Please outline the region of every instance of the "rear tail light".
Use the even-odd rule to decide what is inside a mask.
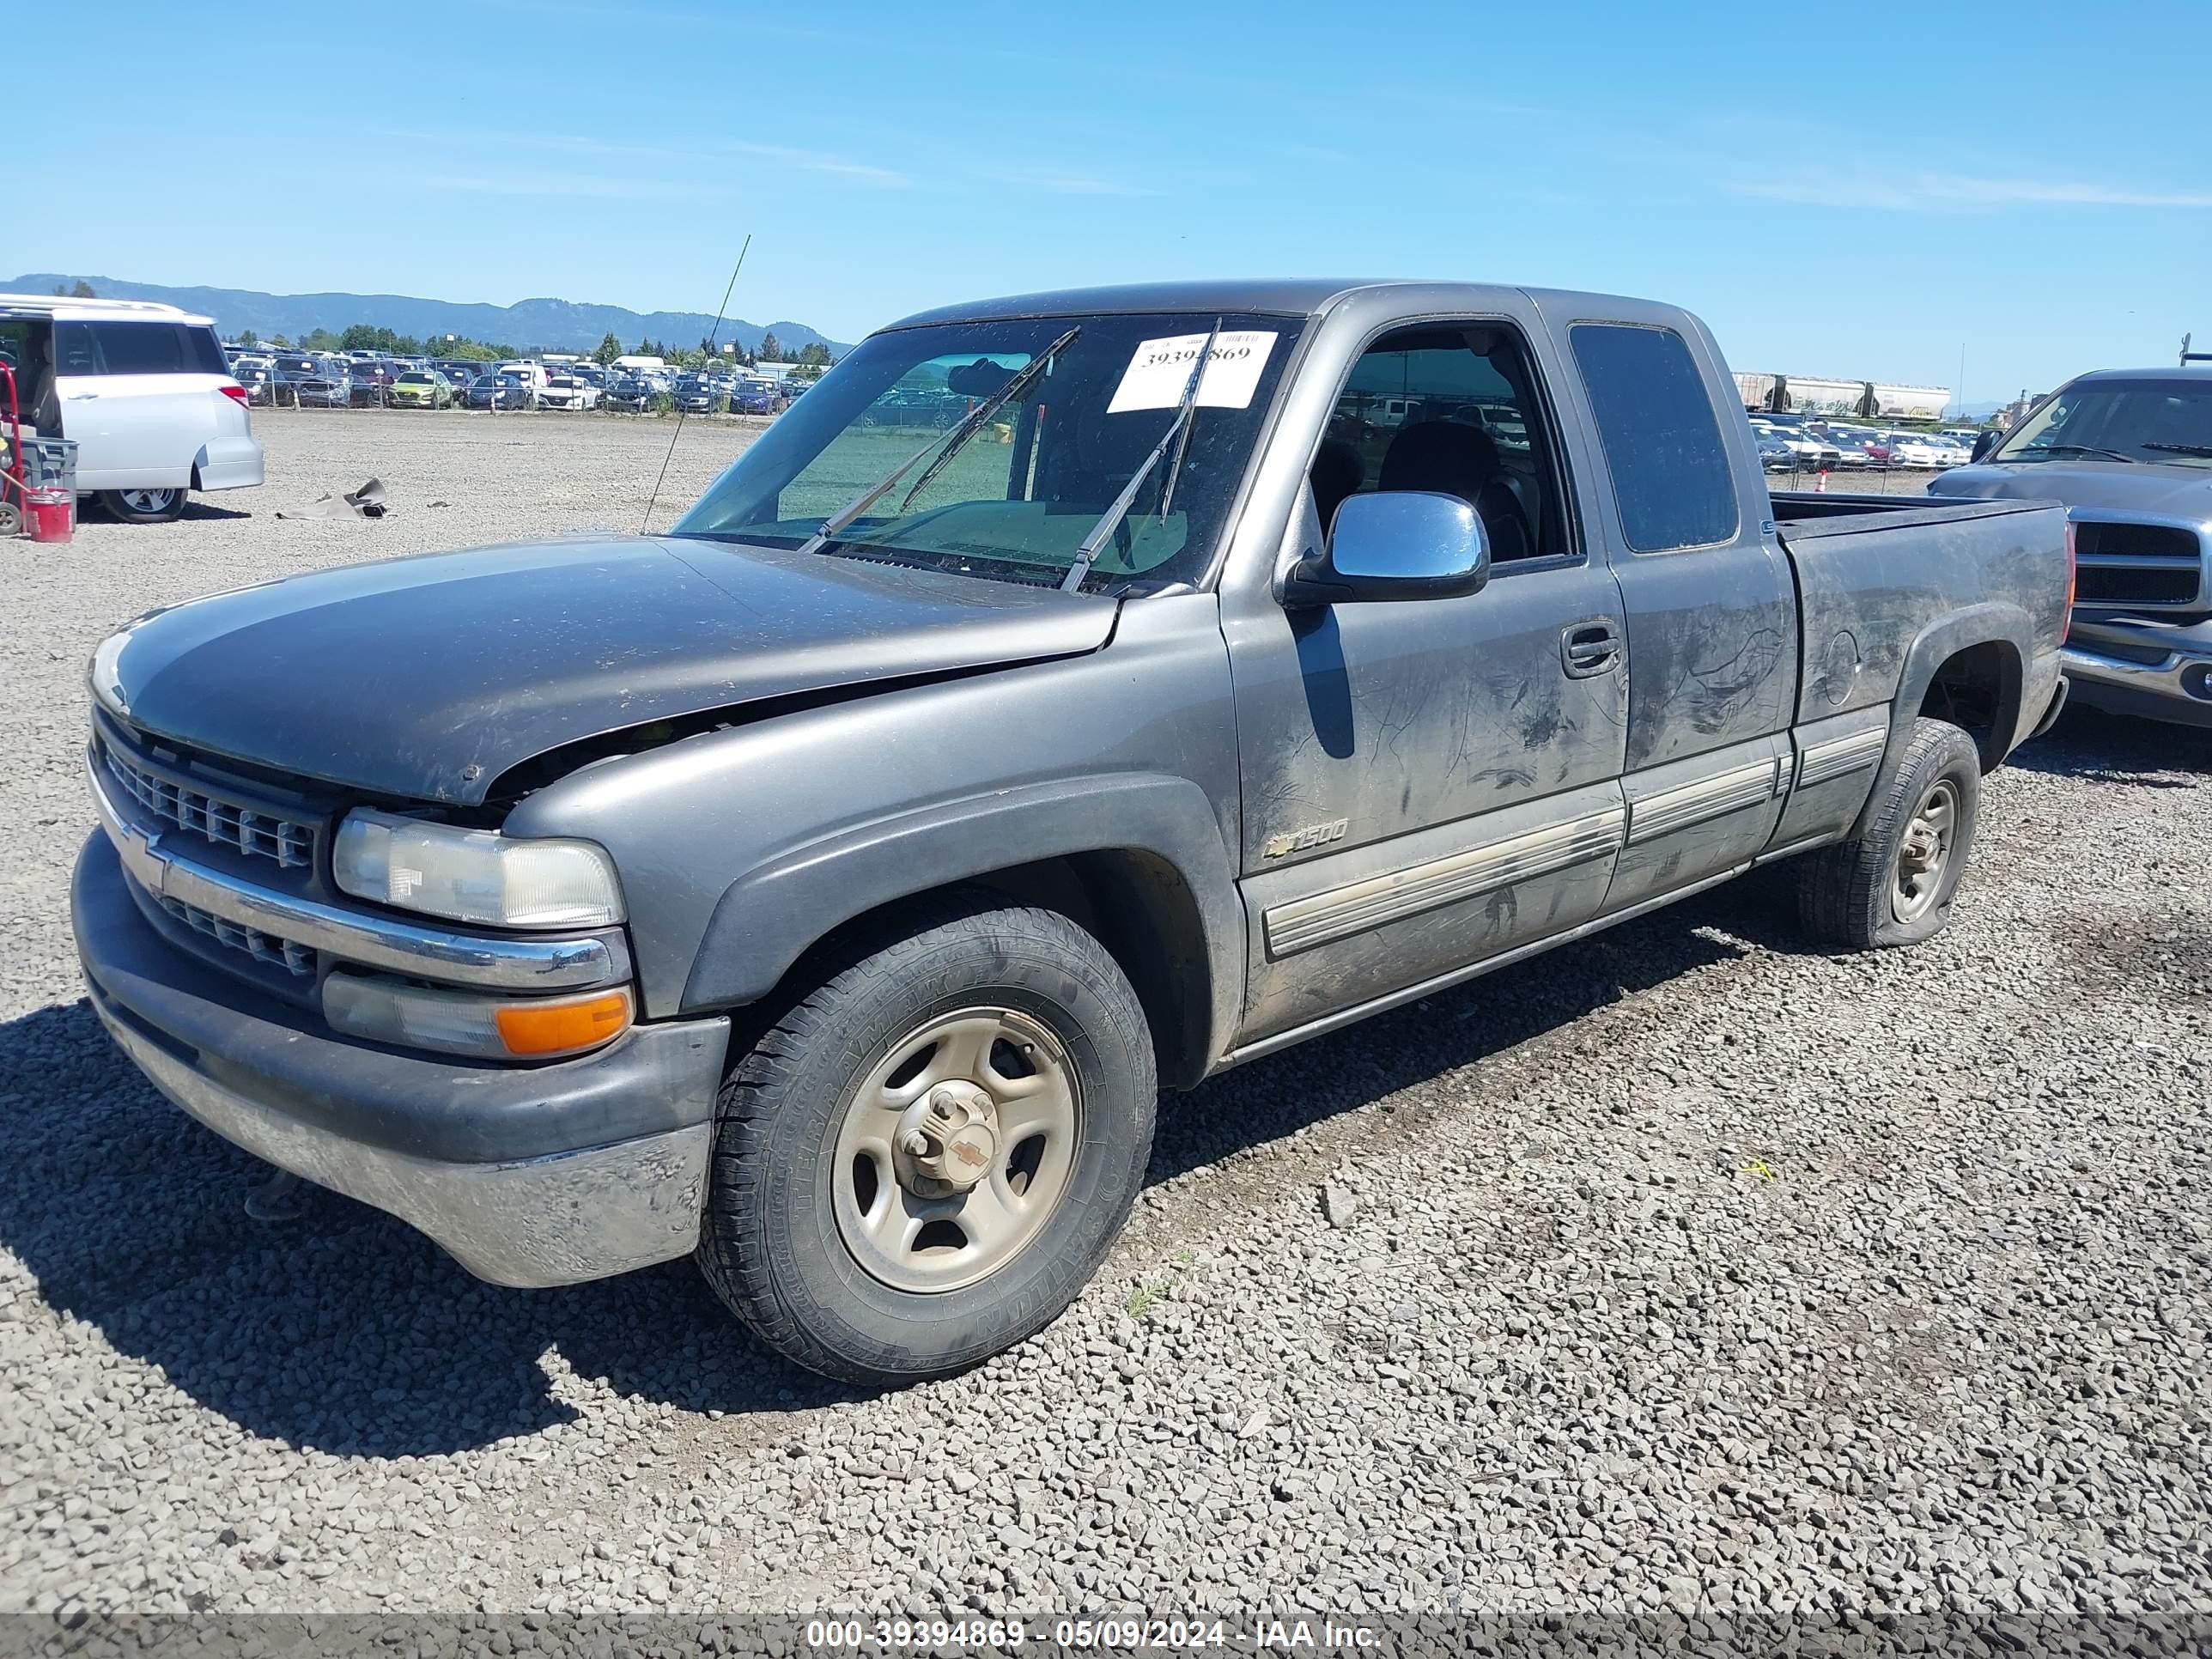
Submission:
[[[225,382],[217,388],[222,394],[242,406],[247,405],[250,401],[249,394],[244,386],[234,382]]]

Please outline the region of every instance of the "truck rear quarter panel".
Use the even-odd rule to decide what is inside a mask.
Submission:
[[[2058,645],[2066,625],[2063,509],[2036,504],[1996,514],[1979,503],[1809,520],[1782,526],[1781,537],[1798,574],[1805,660],[1796,719],[1801,726],[1869,706],[1891,705],[1893,729],[1910,726],[1937,670],[1958,651],[1999,641],[2017,659],[2020,695],[1997,740],[2001,755],[2026,736],[2056,687]]]

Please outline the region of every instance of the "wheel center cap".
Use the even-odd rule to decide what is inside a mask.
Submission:
[[[969,1081],[951,1081],[936,1085],[902,1114],[894,1143],[895,1160],[902,1184],[920,1196],[941,1196],[973,1188],[988,1175],[997,1156],[999,1141],[994,1104],[988,1092]]]

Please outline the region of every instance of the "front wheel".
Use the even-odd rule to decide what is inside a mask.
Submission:
[[[130,489],[100,492],[100,498],[106,511],[114,518],[125,523],[149,524],[173,521],[182,516],[187,493],[183,488],[164,489]]]
[[[723,1087],[699,1263],[718,1296],[767,1343],[804,1366],[852,1383],[890,1387],[960,1371],[1024,1340],[1057,1317],[1091,1277],[1127,1217],[1149,1162],[1156,1097],[1154,1052],[1140,1004],[1118,964],[1097,940],[1057,913],[995,906],[985,896],[917,917],[846,952],[758,1038]]]
[[[1895,768],[1878,782],[1862,836],[1806,855],[1801,871],[1800,908],[1808,929],[1830,942],[1859,951],[1915,944],[1946,927],[1974,839],[1981,775],[1978,750],[1963,729],[1923,716],[1914,720]]]

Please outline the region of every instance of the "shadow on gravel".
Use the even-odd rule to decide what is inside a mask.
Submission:
[[[0,1240],[28,1266],[39,1293],[0,1309],[0,1324],[84,1321],[116,1348],[159,1367],[168,1384],[255,1435],[337,1454],[391,1457],[452,1453],[544,1431],[579,1414],[559,1396],[545,1361],[550,1351],[624,1400],[756,1416],[771,1433],[777,1415],[860,1396],[793,1367],[757,1344],[725,1314],[688,1261],[563,1291],[515,1291],[482,1285],[411,1229],[366,1206],[310,1187],[297,1219],[264,1225],[243,1214],[243,1197],[269,1170],[166,1103],[114,1049],[82,1000],[0,1024]],[[1553,1030],[1635,992],[1748,951],[1737,939],[1766,928],[1765,898],[1728,889],[1229,1074],[1190,1094],[1166,1097],[1148,1181],[1162,1182]],[[73,1346],[69,1335],[46,1335],[41,1348]]]
[[[2212,732],[2159,722],[2115,716],[2086,708],[2069,708],[2051,732],[2015,750],[2008,765],[2059,777],[2154,789],[2188,789],[2200,787],[2182,772],[2212,777]]]
[[[88,1006],[80,1000],[0,1024],[0,1239],[37,1279],[38,1293],[0,1308],[0,1351],[21,1352],[21,1325],[85,1321],[117,1349],[159,1367],[170,1385],[253,1434],[330,1452],[390,1457],[456,1452],[541,1431],[579,1415],[556,1394],[544,1358],[555,1347],[571,1369],[628,1400],[768,1417],[855,1397],[852,1391],[798,1370],[757,1345],[722,1311],[688,1261],[573,1289],[520,1292],[483,1285],[404,1224],[344,1198],[306,1188],[298,1219],[263,1225],[243,1214],[243,1198],[270,1170],[170,1107],[113,1048]],[[81,1346],[81,1340],[46,1334],[41,1350]]]
[[[1788,887],[1774,872],[1757,872],[1708,894],[1232,1071],[1188,1094],[1164,1096],[1148,1182],[1163,1182],[1507,1049],[1692,969],[1740,958],[1756,945],[1797,953],[1808,948],[1796,930]]]
[[[216,507],[202,499],[189,499],[175,522],[245,520],[253,516],[250,510]],[[157,531],[166,527],[161,524],[137,525],[117,519],[102,507],[81,504],[79,516],[81,523],[88,520],[126,528]]]

